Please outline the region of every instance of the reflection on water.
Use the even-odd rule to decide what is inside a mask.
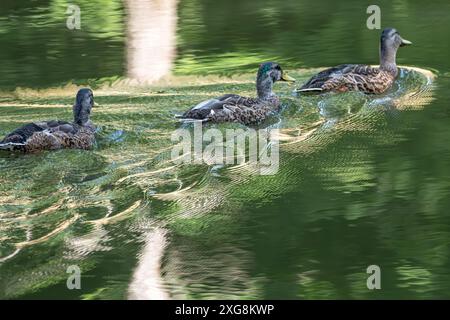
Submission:
[[[170,297],[163,288],[163,282],[161,278],[161,269],[160,267],[163,255],[166,248],[166,231],[161,228],[156,228],[153,230],[149,230],[147,236],[144,248],[141,253],[137,268],[134,272],[133,279],[130,284],[128,298],[134,300],[166,300]]]
[[[69,30],[66,25],[68,2],[64,0],[38,1],[26,1],[6,0],[0,2],[0,40],[3,49],[0,53],[0,59],[2,66],[0,73],[0,87],[11,89],[18,87],[39,87],[44,88],[50,85],[65,83],[69,81],[84,82],[88,79],[96,79],[121,75],[123,67],[123,45],[124,33],[122,1],[86,0],[80,0],[75,3],[81,8],[82,30]]]
[[[176,0],[156,0],[152,1],[126,0],[127,12],[127,76],[132,79],[142,82],[150,82],[159,79],[170,72],[175,55],[176,8]]]
[[[20,1],[2,1],[0,39],[15,45],[14,32],[26,39],[19,44],[30,47],[13,57],[9,47],[0,53],[1,60],[10,62],[1,71],[0,136],[23,123],[38,119],[70,119],[75,86],[70,84],[40,90],[15,88],[7,91],[10,84],[44,88],[57,83],[86,79],[127,76],[142,82],[158,78],[174,64],[175,75],[150,85],[134,86],[132,82],[91,81],[99,107],[93,109],[93,120],[99,125],[98,146],[94,151],[64,150],[33,155],[0,154],[0,298],[152,299],[157,298],[427,298],[448,296],[450,222],[447,217],[449,185],[449,129],[447,60],[432,62],[426,57],[431,51],[437,59],[447,53],[445,41],[430,44],[421,12],[428,12],[445,25],[449,20],[438,12],[449,3],[425,4],[396,2],[383,4],[383,21],[392,23],[419,46],[403,51],[399,57],[404,64],[438,69],[434,74],[419,68],[404,67],[392,90],[381,96],[368,96],[357,93],[298,96],[282,84],[275,86],[285,108],[269,125],[280,131],[280,171],[274,176],[260,176],[253,166],[176,165],[170,161],[171,134],[179,125],[172,116],[209,97],[235,92],[253,97],[256,63],[268,59],[279,59],[301,83],[318,70],[308,68],[347,62],[371,63],[378,60],[378,35],[360,27],[359,2],[309,1],[230,2],[226,1],[127,1],[127,19],[120,1],[80,1],[80,6],[85,15],[85,32],[72,33],[58,27],[64,24],[66,2],[53,0],[49,8],[29,8]],[[369,264],[381,265],[383,291],[367,291],[365,270]],[[83,272],[81,291],[66,290],[67,267],[76,264]],[[163,48],[155,50],[148,37],[160,38]],[[177,58],[173,57],[176,14]],[[23,27],[13,16],[25,18]],[[207,78],[189,74],[211,73]],[[159,18],[144,20],[152,12]],[[324,16],[324,7],[335,12]],[[233,77],[220,77],[221,73],[230,73]],[[352,35],[351,45],[347,45],[348,35]],[[213,126],[223,130],[230,125]],[[34,58],[51,56],[54,60]],[[400,7],[409,15],[399,14]]]
[[[404,70],[396,88],[383,98],[362,96],[358,94],[303,97],[300,112],[298,98],[291,95],[289,86],[277,86],[286,106],[276,125],[280,130],[282,167],[276,176],[260,177],[251,166],[241,165],[218,169],[204,165],[176,166],[170,161],[170,134],[176,127],[170,110],[153,119],[168,104],[178,112],[206,95],[223,93],[237,87],[236,82],[210,85],[193,89],[189,86],[164,87],[164,95],[142,95],[130,86],[126,94],[115,88],[98,90],[97,99],[101,107],[95,109],[95,121],[100,123],[99,148],[93,152],[66,150],[29,156],[8,156],[1,158],[2,202],[0,214],[2,219],[2,296],[7,297],[21,296],[42,288],[37,294],[50,297],[55,290],[51,284],[63,286],[66,266],[76,263],[87,273],[92,272],[97,280],[87,284],[83,298],[130,298],[134,299],[163,298],[250,298],[266,297],[268,291],[294,297],[338,296],[331,280],[322,284],[320,267],[313,265],[293,271],[298,278],[289,280],[312,292],[287,293],[280,289],[266,287],[273,279],[267,272],[272,264],[269,256],[264,271],[256,271],[252,265],[259,259],[257,250],[247,245],[265,234],[270,237],[278,233],[277,229],[263,231],[266,223],[277,217],[278,211],[269,208],[283,196],[312,181],[305,172],[329,182],[323,187],[346,192],[361,192],[360,187],[373,185],[374,173],[366,170],[374,164],[367,159],[352,165],[347,173],[342,162],[329,161],[319,156],[323,151],[333,149],[348,133],[370,135],[374,143],[384,143],[389,131],[377,128],[393,110],[414,109],[430,102],[431,79],[415,71]],[[25,114],[31,118],[40,118],[58,105],[61,118],[69,115],[71,109],[63,107],[74,89],[69,88],[62,99],[43,92],[38,99],[32,91],[21,94],[21,102],[34,101],[34,109]],[[239,91],[251,95],[254,90],[253,75],[249,74],[240,79]],[[6,110],[11,119],[21,120],[21,110],[4,103],[1,107]],[[317,107],[343,109],[344,113],[330,111],[331,117],[317,113]],[[110,271],[106,266],[112,258],[127,252]],[[258,221],[246,212],[258,209],[266,218]],[[295,77],[307,79],[309,72],[292,72]],[[349,211],[364,216],[364,207],[359,206]],[[124,128],[120,139],[116,140],[117,128]],[[383,133],[383,139],[377,142],[377,133]],[[320,157],[321,168],[314,169]],[[388,139],[392,144],[397,139],[393,136]],[[300,250],[295,256],[306,254]],[[26,276],[26,281],[17,280]]]

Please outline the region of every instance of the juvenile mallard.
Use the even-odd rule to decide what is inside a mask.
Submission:
[[[396,54],[399,47],[412,44],[411,42],[402,38],[395,28],[387,28],[382,31],[380,42],[380,67],[374,67],[366,65],[350,64],[345,64],[324,70],[311,78],[308,82],[301,87],[297,92],[308,92],[313,91],[320,92],[337,91],[335,92],[360,91],[369,94],[379,94],[384,92],[391,87],[398,74],[398,69],[396,63]]]
[[[77,94],[75,103],[73,107],[74,121],[73,123],[63,121],[55,120],[29,123],[15,130],[6,136],[0,143],[0,149],[4,150],[19,151],[30,153],[45,150],[52,150],[64,148],[85,149],[90,149],[95,143],[95,127],[90,120],[90,115],[94,102],[93,92],[89,89],[80,89]]]
[[[280,103],[279,99],[272,90],[273,84],[277,81],[296,81],[292,77],[288,76],[276,62],[268,62],[260,65],[256,80],[257,98],[244,97],[234,94],[227,94],[217,98],[204,101],[195,106],[183,114],[180,118],[187,120],[199,120],[219,123],[220,122],[238,122],[246,125],[261,122],[272,112],[278,110]]]

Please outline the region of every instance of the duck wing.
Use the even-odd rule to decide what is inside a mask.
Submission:
[[[64,121],[56,120],[50,120],[52,121],[41,122],[35,123],[45,130],[49,130],[51,132],[56,132],[61,131],[70,134],[74,134],[79,130],[80,126],[76,124]]]
[[[35,122],[24,125],[16,129],[7,135],[0,143],[6,143],[10,142],[17,143],[25,143],[33,134],[47,130],[52,131],[63,131],[69,133],[75,133],[77,129],[74,125],[68,122],[64,121],[54,120],[50,120],[52,121]]]
[[[184,119],[199,120],[208,121],[210,116],[222,112],[228,112],[227,106],[236,105],[241,99],[246,99],[238,95],[232,94],[227,94],[220,97],[212,99],[206,100],[198,104],[187,111],[181,116],[178,118]]]
[[[188,121],[195,120],[215,122],[238,122],[246,125],[259,122],[265,119],[269,113],[273,112],[274,106],[269,102],[258,99],[240,96],[233,94],[229,94],[218,98],[205,101],[192,108],[184,114],[181,118]]]
[[[38,132],[44,130],[42,127],[35,123],[29,123],[13,131],[6,136],[0,143],[1,144],[13,143],[16,144],[22,144],[26,142],[35,132]]]
[[[314,76],[297,91],[300,92],[316,91],[320,92],[322,91],[339,90],[341,87],[351,85],[356,86],[360,82],[364,82],[365,78],[375,76],[380,73],[380,69],[366,65],[354,64],[345,64],[324,70]]]
[[[56,149],[65,145],[60,141],[63,137],[66,140],[79,132],[81,126],[64,121],[52,120],[50,121],[36,122],[27,124],[15,130],[6,136],[0,143],[0,150],[21,151],[52,149]]]

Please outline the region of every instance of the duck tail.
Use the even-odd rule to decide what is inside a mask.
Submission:
[[[297,93],[318,93],[323,91],[323,89],[321,88],[301,88],[296,90]]]
[[[9,151],[25,151],[26,144],[22,143],[18,143],[9,142],[5,143],[0,143],[0,150]]]
[[[183,116],[179,116],[175,118],[178,118],[181,123],[194,123],[199,122],[204,123],[209,121],[211,120],[207,118],[201,119],[187,118],[181,117]]]
[[[208,118],[199,119],[197,118],[192,118],[183,114],[174,115],[177,120],[178,118],[181,123],[185,123],[206,122],[210,121],[210,119]]]

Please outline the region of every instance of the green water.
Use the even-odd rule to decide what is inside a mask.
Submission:
[[[248,166],[175,165],[171,160],[171,134],[180,126],[173,116],[204,99],[231,92],[253,96],[255,72],[260,61],[277,60],[300,84],[321,67],[344,63],[377,63],[379,31],[365,28],[367,1],[269,1],[181,0],[177,6],[176,49],[172,76],[153,85],[136,86],[126,81],[127,17],[122,1],[78,1],[82,10],[82,30],[70,31],[65,26],[66,1],[5,1],[0,3],[0,92],[0,136],[28,121],[57,118],[70,119],[76,85],[91,85],[99,106],[93,109],[93,120],[99,127],[95,151],[66,150],[30,155],[0,154],[0,299],[32,299],[221,298],[244,299],[381,298],[450,298],[450,185],[449,38],[449,1],[381,1],[382,27],[395,26],[414,46],[399,49],[398,64],[424,70],[403,69],[392,90],[381,96],[368,97],[357,93],[301,97],[292,94],[293,87],[277,82],[275,89],[284,105],[281,114],[262,126],[279,129],[284,139],[280,143],[279,172],[263,177]],[[81,290],[67,290],[67,266],[78,265],[82,271]],[[378,265],[381,270],[381,290],[367,290],[367,266]],[[219,125],[218,129],[235,128],[240,126]]]

